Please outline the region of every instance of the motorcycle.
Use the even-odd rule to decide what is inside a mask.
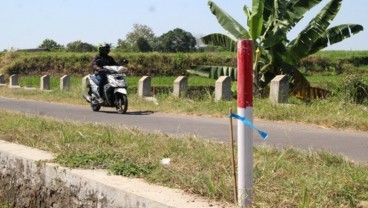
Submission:
[[[88,76],[86,81],[87,83],[88,92],[83,94],[84,99],[90,104],[93,111],[99,111],[101,107],[115,107],[119,114],[124,114],[127,112],[128,106],[127,88],[128,84],[127,84],[125,72],[127,71],[127,68],[123,66],[103,66],[104,70],[108,71],[107,78],[107,84],[104,85],[103,93],[105,98],[104,103],[99,103],[98,100],[100,97],[98,89],[98,85],[99,81],[96,76],[92,74]]]

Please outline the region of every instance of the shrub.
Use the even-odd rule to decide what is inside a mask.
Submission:
[[[68,44],[67,45],[67,51],[70,52],[93,52],[97,51],[96,47],[88,43],[81,42],[80,40],[72,42]]]
[[[347,76],[344,81],[345,91],[346,98],[350,101],[355,103],[358,104],[363,104],[366,98],[368,102],[368,84],[361,76],[353,75],[349,75],[351,76]]]
[[[333,62],[328,58],[316,56],[311,55],[313,56],[310,56],[301,60],[297,65],[298,68],[302,68],[303,70],[303,72],[313,74],[311,73],[316,73],[329,72],[334,71],[335,67],[335,63]]]

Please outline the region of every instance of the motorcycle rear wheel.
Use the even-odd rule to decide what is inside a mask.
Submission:
[[[116,108],[118,113],[121,114],[125,114],[127,112],[128,106],[128,100],[127,95],[123,94],[122,95],[118,97],[117,104]]]
[[[99,111],[101,107],[100,105],[92,104],[91,103],[91,107],[93,111]]]

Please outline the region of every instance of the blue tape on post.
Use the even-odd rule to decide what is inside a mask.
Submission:
[[[258,129],[254,126],[252,122],[251,122],[247,119],[244,117],[240,116],[236,114],[230,114],[229,117],[231,118],[235,118],[241,121],[245,124],[251,128],[255,129],[264,140],[265,140],[269,137],[268,133],[265,132]]]

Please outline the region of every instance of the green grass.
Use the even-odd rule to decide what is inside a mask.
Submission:
[[[329,90],[333,93],[328,99],[320,100],[313,100],[306,102],[292,97],[290,98],[288,107],[274,105],[269,102],[267,98],[254,97],[254,114],[255,118],[280,121],[302,122],[311,124],[315,124],[331,128],[350,129],[368,131],[368,113],[367,104],[368,100],[362,105],[353,104],[349,99],[345,91],[344,82],[344,76],[313,76],[308,78],[312,84]],[[215,102],[211,91],[207,90],[193,95],[189,98],[176,98],[166,93],[160,93],[156,95],[159,104],[157,106],[152,102],[143,100],[136,95],[137,88],[139,77],[128,77],[129,89],[128,87],[129,105],[129,110],[152,111],[197,115],[205,115],[219,117],[226,117],[229,108],[236,109],[236,100]],[[43,92],[39,90],[12,89],[6,88],[0,88],[0,96],[40,100],[88,106],[81,95],[82,90],[81,77],[71,77],[71,90],[67,91],[63,91],[59,90],[59,78],[51,77],[52,92]],[[188,81],[190,86],[198,86],[200,85],[215,86],[215,80],[201,77],[189,77]],[[152,86],[171,86],[175,77],[156,78],[152,78]],[[23,87],[27,85],[39,88],[39,78],[35,77],[21,77],[20,83]],[[236,88],[236,82],[232,82],[233,86]]]
[[[339,50],[335,51],[321,51],[315,54],[315,56],[319,56],[321,57],[328,58],[336,60],[337,59],[346,59],[354,57],[368,57],[368,51],[342,51]]]
[[[149,133],[136,129],[127,129],[123,127],[92,124],[84,124],[72,122],[62,122],[44,118],[15,113],[0,111],[0,117],[5,118],[0,120],[0,131],[4,140],[25,145],[55,153],[56,157],[55,162],[68,167],[93,169],[98,168],[108,169],[111,173],[129,177],[137,177],[142,178],[151,183],[182,189],[194,194],[205,196],[219,201],[232,202],[233,198],[231,155],[230,144],[212,142],[193,137],[174,138],[165,134]],[[254,186],[255,190],[254,207],[296,207],[303,203],[307,207],[337,207],[342,206],[353,207],[361,201],[368,200],[368,167],[348,162],[341,157],[324,152],[299,151],[287,148],[279,150],[267,147],[254,147]],[[160,160],[164,158],[171,158],[172,162],[167,166],[160,165]]]
[[[325,100],[316,100],[306,103],[300,103],[300,100],[294,99],[290,101],[291,105],[286,106],[269,104],[269,101],[264,99],[255,101],[254,109],[255,117],[267,120],[284,121],[313,124],[329,128],[348,129],[366,131],[368,131],[368,108],[363,106],[357,105],[342,101],[336,98],[330,98]]]
[[[150,182],[180,189],[222,201],[233,202],[230,145],[211,142],[192,137],[176,139],[164,134],[150,134],[137,129],[127,129],[123,127],[114,127],[56,121],[47,119],[0,111],[0,120],[0,132],[6,140],[49,151],[58,155],[54,161],[69,167],[88,168],[104,168],[115,174],[131,177],[140,177]],[[368,201],[368,167],[346,161],[342,157],[323,152],[299,151],[287,148],[279,150],[267,147],[254,147],[254,174],[255,190],[254,207],[337,207],[341,206],[354,207],[361,201]],[[268,100],[256,97],[254,101],[254,116],[259,119],[310,123],[328,127],[368,131],[368,110],[366,105],[356,105],[341,99],[339,91],[343,77],[339,76],[333,77],[315,76],[309,78],[313,84],[320,86],[324,84],[335,90],[337,94],[325,100],[314,100],[306,102],[291,97],[288,106],[273,105]],[[167,94],[157,94],[158,105],[140,98],[128,88],[129,94],[130,110],[146,110],[186,114],[226,117],[229,108],[236,109],[236,100],[213,102],[213,95],[209,92],[201,98],[177,98]],[[71,91],[59,91],[59,78],[51,78],[53,90],[49,92],[34,90],[0,88],[0,96],[49,101],[88,106],[81,96],[81,77],[71,77]],[[189,85],[193,86],[214,84],[214,80],[197,77],[189,77]],[[152,86],[165,86],[174,81],[174,77],[152,78]],[[39,77],[22,77],[20,81],[21,85],[39,86]],[[158,161],[167,157],[173,158],[170,166],[161,166]],[[139,77],[129,77],[128,82],[132,88],[138,84]]]
[[[348,76],[343,74],[341,75],[327,75],[329,76],[322,75],[318,75],[308,76],[306,77],[308,81],[309,81],[311,85],[316,85],[320,87],[324,87],[327,89],[332,90],[330,89],[334,90],[340,87],[342,87],[343,82],[344,84],[344,78],[345,80]],[[360,77],[367,82],[368,82],[368,76],[366,76]]]

